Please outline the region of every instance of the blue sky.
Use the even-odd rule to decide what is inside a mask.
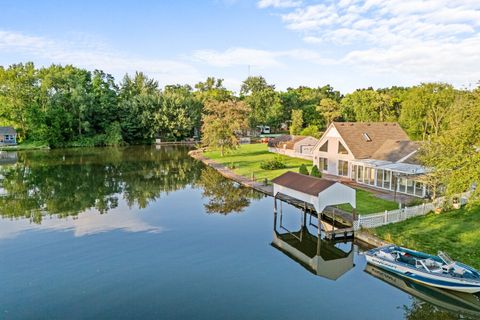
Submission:
[[[15,62],[32,61],[41,66],[53,63],[72,64],[90,69],[98,68],[112,74],[119,80],[124,74],[140,70],[157,79],[161,85],[177,83],[193,84],[210,76],[223,78],[230,89],[238,92],[241,82],[249,75],[262,75],[281,90],[301,85],[318,86],[330,84],[344,93],[363,87],[381,87],[395,85],[412,85],[427,81],[440,81],[453,83],[457,88],[475,85],[480,79],[480,0],[343,0],[335,1],[285,0],[121,1],[42,1],[2,0],[0,4],[0,64],[6,66]]]

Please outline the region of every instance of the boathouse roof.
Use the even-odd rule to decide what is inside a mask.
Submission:
[[[313,177],[289,171],[278,177],[273,179],[271,183],[279,185],[311,195],[316,196],[323,191],[331,186],[336,183],[335,181]]]

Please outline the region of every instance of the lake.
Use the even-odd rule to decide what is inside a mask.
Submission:
[[[282,208],[282,221],[274,224],[273,199],[237,185],[187,155],[188,149],[181,147],[140,147],[48,150],[1,153],[0,161],[0,319],[338,319],[453,319],[480,316],[480,307],[476,296],[462,297],[408,283],[392,275],[366,265],[362,247],[350,242],[330,242],[319,240],[312,226],[302,228],[300,210],[284,204]]]

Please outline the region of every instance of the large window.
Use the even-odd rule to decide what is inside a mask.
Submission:
[[[406,191],[407,179],[403,177],[399,177],[401,178],[398,178],[398,189],[397,189],[399,192],[406,193]]]
[[[326,152],[328,152],[328,140],[320,147],[319,151]]]
[[[348,154],[348,151],[347,150],[341,142],[339,140],[338,145],[338,154]]]
[[[421,197],[424,195],[423,192],[423,183],[416,181],[415,184],[415,195]]]
[[[326,158],[320,157],[319,160],[319,170],[322,171],[328,171],[328,159]]]
[[[379,187],[383,187],[383,180],[384,170],[380,169],[377,169],[377,175],[376,173],[377,177],[376,186]]]
[[[348,176],[348,161],[339,160],[338,163],[338,174],[341,176]]]
[[[363,182],[363,171],[364,167],[362,166],[357,166],[357,170],[356,174],[357,174],[356,180],[359,182]]]
[[[391,171],[389,171],[385,170],[384,172],[383,187],[386,189],[391,189]]]
[[[406,193],[412,195],[414,195],[414,181],[410,179],[407,179],[406,182]]]

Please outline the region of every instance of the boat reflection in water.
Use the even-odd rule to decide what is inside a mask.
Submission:
[[[443,310],[463,315],[461,318],[474,319],[480,319],[480,300],[478,295],[446,290],[423,285],[419,283],[400,277],[394,274],[369,264],[368,263],[364,271],[391,285],[396,287],[420,300],[429,303],[424,305],[431,309],[428,313],[432,316],[438,316]],[[412,308],[417,311],[421,308],[421,304],[417,304]],[[433,305],[441,310],[434,310],[429,305]],[[407,311],[408,314],[415,310]],[[421,312],[425,315],[425,309]]]
[[[292,232],[283,226],[281,217],[277,229],[277,216],[275,213],[273,240],[271,245],[282,252],[314,274],[328,279],[335,280],[339,278],[348,271],[354,267],[354,246],[352,240],[342,242],[341,249],[338,245],[341,243],[328,240],[321,239],[321,237],[311,233],[304,222],[299,230]],[[302,220],[306,222],[307,218]]]

